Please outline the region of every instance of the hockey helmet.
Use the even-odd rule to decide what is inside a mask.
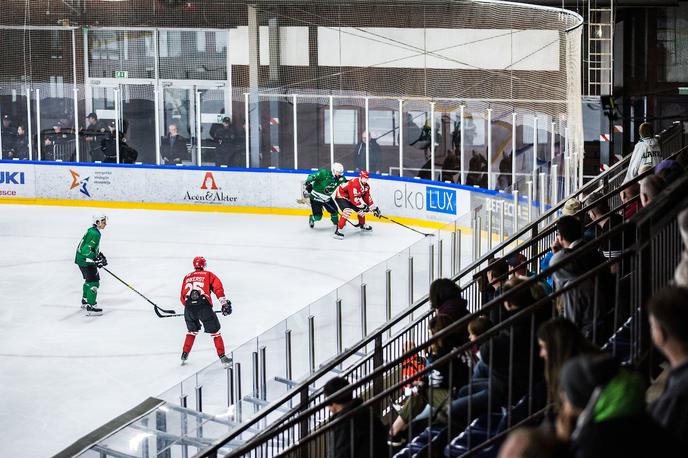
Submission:
[[[332,166],[331,170],[333,174],[338,175],[342,175],[344,171],[344,168],[342,164],[337,162],[336,162],[332,164]]]
[[[367,183],[369,178],[369,172],[367,171],[360,171],[359,178],[362,184],[363,183]]]
[[[207,263],[205,258],[201,256],[198,256],[193,259],[193,265],[195,269],[203,269],[206,267]]]
[[[94,225],[101,221],[106,221],[107,223],[107,217],[105,214],[101,213],[97,213],[92,216],[92,221]]]

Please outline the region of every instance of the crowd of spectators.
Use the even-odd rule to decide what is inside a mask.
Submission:
[[[549,252],[540,257],[540,271],[551,268],[555,271],[541,282],[532,280],[534,273],[528,271],[529,260],[523,255],[491,260],[486,268],[483,301],[490,308],[470,317],[460,289],[447,278],[432,282],[429,297],[435,313],[429,326],[430,345],[417,369],[429,368],[424,378],[404,373],[409,383],[405,398],[390,426],[387,444],[394,451],[429,424],[449,424],[457,434],[478,418],[515,406],[526,398],[533,407],[545,409],[540,425],[513,430],[503,444],[499,457],[534,456],[542,457],[681,456],[688,450],[688,288],[688,208],[679,214],[678,222],[685,247],[672,284],[655,293],[647,305],[652,342],[666,362],[665,384],[652,387],[661,393],[652,403],[646,402],[647,380],[604,346],[639,304],[631,306],[628,292],[623,291],[623,276],[631,269],[621,257],[634,243],[634,232],[618,228],[658,197],[662,189],[685,173],[679,162],[658,160],[656,144],[647,136],[634,152],[633,167],[620,194],[621,207],[611,208],[608,196],[596,191],[583,200],[568,200],[555,224],[555,239]],[[458,347],[469,348],[455,358],[427,367]],[[378,436],[360,441],[367,445]]]

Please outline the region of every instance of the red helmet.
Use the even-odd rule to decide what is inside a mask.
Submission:
[[[368,180],[367,179],[369,178],[369,172],[364,170],[362,171],[360,171],[359,178]]]
[[[206,267],[207,263],[205,258],[201,256],[198,256],[193,259],[193,265],[195,269],[203,269]]]

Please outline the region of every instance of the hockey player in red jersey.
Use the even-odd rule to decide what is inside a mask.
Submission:
[[[370,194],[369,175],[368,171],[361,171],[358,178],[355,178],[341,185],[336,189],[335,196],[335,200],[340,211],[340,216],[338,224],[333,237],[340,239],[344,237],[342,231],[349,217],[355,212],[358,216],[358,226],[361,230],[368,231],[372,230],[371,226],[366,224],[365,219],[365,213],[371,210],[378,219],[381,215],[379,208],[374,204]]]
[[[224,367],[229,367],[233,361],[225,355],[224,343],[220,331],[220,323],[212,308],[211,292],[215,294],[221,305],[222,314],[226,316],[232,313],[231,302],[226,298],[223,286],[219,278],[210,271],[204,270],[207,264],[205,258],[200,256],[193,259],[194,271],[186,275],[182,283],[180,299],[184,307],[184,317],[188,331],[184,343],[181,357],[182,365],[184,365],[192,348],[195,338],[201,328],[201,323],[206,333],[211,334],[220,360]]]

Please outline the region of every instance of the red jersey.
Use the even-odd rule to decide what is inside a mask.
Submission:
[[[215,294],[217,298],[223,298],[225,295],[223,286],[220,280],[216,275],[209,271],[197,270],[186,275],[182,283],[180,298],[182,304],[186,304],[186,299],[192,290],[199,290],[207,299],[212,306],[211,292]]]
[[[365,204],[372,207],[373,205],[373,201],[370,195],[370,186],[360,182],[360,178],[355,178],[339,186],[336,191],[335,198],[342,198],[350,201],[355,206],[360,208]]]

